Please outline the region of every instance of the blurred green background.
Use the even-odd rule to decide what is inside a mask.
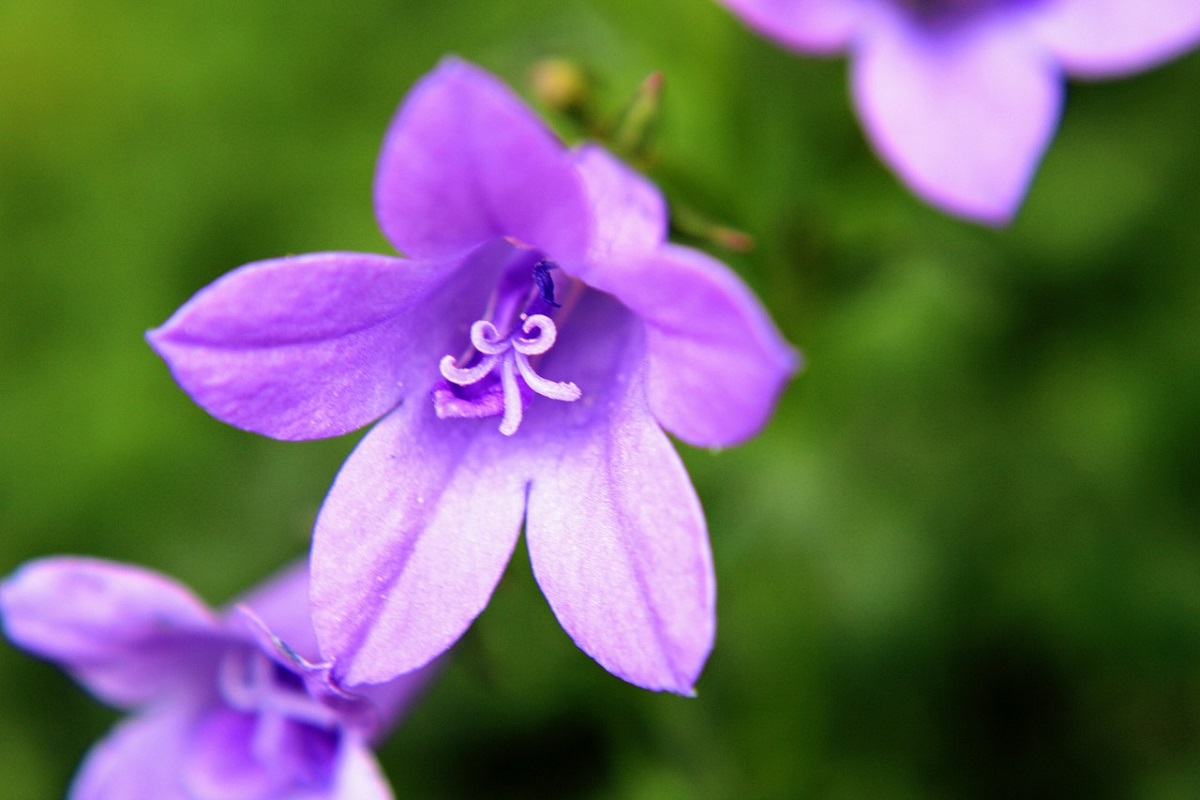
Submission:
[[[497,0],[322,2],[4,0],[0,19],[0,574],[44,553],[77,552],[139,562],[175,575],[220,604],[303,551],[322,494],[357,437],[301,445],[276,442],[223,427],[191,404],[141,338],[196,290],[240,263],[290,253],[339,249],[387,252],[369,204],[374,161],[384,129],[409,85],[449,51],[494,69],[528,97],[530,65],[549,55],[572,58],[594,76],[596,112],[614,118],[648,72],[663,71],[666,101],[645,167],[677,204],[754,235],[753,252],[720,254],[755,287],[809,362],[761,438],[721,454],[682,448],[708,513],[720,584],[718,644],[693,700],[644,693],[604,673],[563,635],[534,584],[523,549],[446,674],[381,752],[398,797],[843,798],[1200,797],[1200,89],[1200,54],[1130,80],[1070,87],[1064,120],[1015,225],[999,232],[952,220],[916,202],[869,152],[847,100],[845,61],[796,58],[753,36],[710,0]],[[86,749],[117,719],[51,666],[0,645],[0,793],[6,798],[59,797]],[[580,132],[567,118],[545,111],[568,139]]]

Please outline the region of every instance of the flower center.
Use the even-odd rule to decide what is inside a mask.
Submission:
[[[555,315],[562,323],[569,314],[574,292],[561,303],[555,298],[555,285],[551,272],[558,267],[546,259],[538,259],[529,272],[507,275],[490,301],[485,315],[470,326],[470,346],[462,356],[445,355],[440,361],[439,370],[444,380],[435,387],[432,393],[436,413],[440,419],[501,417],[500,432],[508,437],[516,433],[523,419],[525,409],[535,394],[558,401],[573,402],[582,396],[576,383],[547,380],[535,370],[535,362],[555,345],[558,333]],[[572,283],[573,290],[582,285]]]
[[[983,12],[998,10],[1004,7],[1014,7],[1027,4],[1036,0],[893,0],[896,4],[906,10],[921,23],[935,25],[959,22]]]
[[[302,678],[274,661],[255,648],[239,647],[226,653],[221,663],[218,682],[220,694],[230,708],[254,716],[253,752],[261,764],[277,763],[280,755],[288,746],[290,723],[299,723],[314,734],[328,736],[338,732],[340,718],[337,712],[310,694]]]

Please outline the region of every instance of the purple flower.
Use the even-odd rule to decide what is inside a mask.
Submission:
[[[757,30],[793,49],[815,53],[852,51],[851,93],[872,145],[918,196],[951,213],[998,225],[1009,221],[1023,198],[1034,171],[1053,134],[1060,113],[1063,73],[1082,78],[1103,78],[1143,70],[1194,46],[1200,38],[1200,3],[1195,0],[720,0]]]
[[[665,203],[657,190],[595,145],[568,151],[505,86],[475,66],[450,58],[414,87],[386,136],[375,184],[375,207],[385,235],[410,259],[346,253],[313,254],[249,264],[202,291],[148,338],[185,390],[210,413],[227,423],[285,440],[336,436],[383,417],[342,468],[317,520],[312,554],[314,621],[322,648],[346,685],[384,680],[427,663],[457,639],[488,602],[524,524],[536,578],[561,623],[578,645],[613,673],[643,687],[689,693],[711,648],[715,625],[713,572],[702,510],[663,428],[695,446],[720,447],[744,441],[762,426],[798,361],[746,287],[725,266],[701,252],[667,243]]]
[[[416,672],[390,683],[349,695],[330,680],[328,665],[315,664],[316,641],[308,615],[308,576],[302,565],[282,573],[246,597],[236,611],[215,615],[184,587],[162,575],[138,567],[82,557],[53,557],[29,562],[0,584],[0,609],[8,638],[31,652],[60,664],[98,699],[134,713],[91,750],[73,783],[70,796],[76,800],[283,800],[382,800],[393,797],[368,745],[390,726],[426,680],[426,672]]]

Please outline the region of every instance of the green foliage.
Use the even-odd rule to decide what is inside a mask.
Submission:
[[[848,105],[844,62],[796,58],[751,35],[710,0],[577,0],[319,3],[6,0],[0,11],[0,573],[35,555],[74,551],[143,563],[176,575],[219,603],[302,552],[322,495],[354,440],[285,444],[230,430],[193,407],[140,337],[204,284],[245,261],[316,250],[386,251],[369,206],[373,163],[385,127],[408,86],[449,50],[496,70],[528,96],[530,66],[547,55],[571,58],[595,79],[593,108],[615,121],[645,75],[659,69],[666,80],[660,119],[642,165],[679,207],[752,235],[754,251],[721,254],[753,284],[808,362],[766,433],[743,449],[684,453],[709,516],[720,581],[720,636],[695,701],[649,694],[624,685],[579,654],[555,623],[521,554],[441,682],[382,751],[398,797],[702,797],[1194,797],[1200,789],[1200,181],[1200,55],[1131,80],[1071,87],[1063,124],[1014,226],[997,232],[948,219],[916,202],[869,152]],[[12,799],[60,795],[86,748],[115,720],[52,668],[0,646],[0,787]],[[579,136],[579,122],[546,111],[565,137]]]

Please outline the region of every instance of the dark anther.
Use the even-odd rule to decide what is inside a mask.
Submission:
[[[549,272],[557,267],[550,261],[544,259],[538,261],[533,268],[533,278],[542,299],[552,307],[561,308],[561,304],[554,300],[554,284]]]

